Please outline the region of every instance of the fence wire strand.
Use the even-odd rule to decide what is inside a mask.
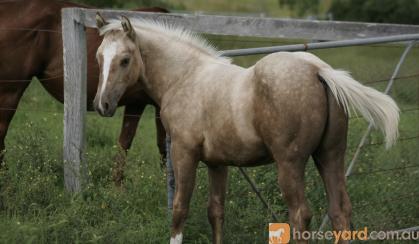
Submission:
[[[363,204],[359,204],[360,202],[357,203],[355,203],[353,209],[365,208],[366,207],[371,206],[375,207],[378,205],[382,205],[383,203],[387,203],[404,201],[410,198],[419,196],[419,192],[413,193],[414,192],[406,194],[401,194],[395,197],[394,196],[385,198],[378,200],[371,201],[365,202],[361,202],[362,203]]]
[[[0,79],[0,85],[2,85],[2,83],[28,83],[32,81],[33,81],[33,77],[32,79]],[[63,74],[59,75],[58,75],[47,78],[36,78],[41,82],[42,82],[50,80],[54,80],[59,78],[63,78]]]
[[[398,171],[407,169],[418,168],[419,166],[419,164],[412,164],[414,165],[409,165],[402,167],[398,167],[383,169],[374,170],[366,172],[356,172],[351,174],[350,176],[359,176],[370,175],[380,173],[384,173]]]

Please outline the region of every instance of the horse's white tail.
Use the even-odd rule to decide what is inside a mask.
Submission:
[[[329,66],[321,66],[318,73],[324,80],[330,89],[335,98],[349,116],[351,107],[360,112],[366,120],[382,131],[385,136],[386,148],[391,147],[396,142],[398,135],[399,112],[399,108],[391,97],[372,88],[363,85],[352,78],[348,72],[334,69]]]

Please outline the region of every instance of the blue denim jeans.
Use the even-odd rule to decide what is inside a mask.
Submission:
[[[175,181],[173,168],[172,161],[170,155],[171,140],[169,136],[167,134],[166,139],[166,148],[167,152],[166,159],[166,164],[167,184],[167,194],[168,200],[167,198],[168,210],[170,214],[171,214],[173,207],[173,201],[175,189]]]

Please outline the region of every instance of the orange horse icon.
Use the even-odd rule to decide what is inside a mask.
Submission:
[[[278,244],[289,243],[290,239],[290,228],[289,224],[285,223],[270,223],[269,226],[269,244]]]

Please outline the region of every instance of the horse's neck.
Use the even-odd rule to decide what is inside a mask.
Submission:
[[[140,33],[140,39],[139,43],[145,68],[145,78],[143,81],[146,90],[156,103],[160,105],[163,98],[171,88],[176,86],[185,81],[194,74],[197,69],[203,62],[202,58],[196,53],[187,48],[186,44],[180,44],[165,37],[150,36],[149,33]]]

